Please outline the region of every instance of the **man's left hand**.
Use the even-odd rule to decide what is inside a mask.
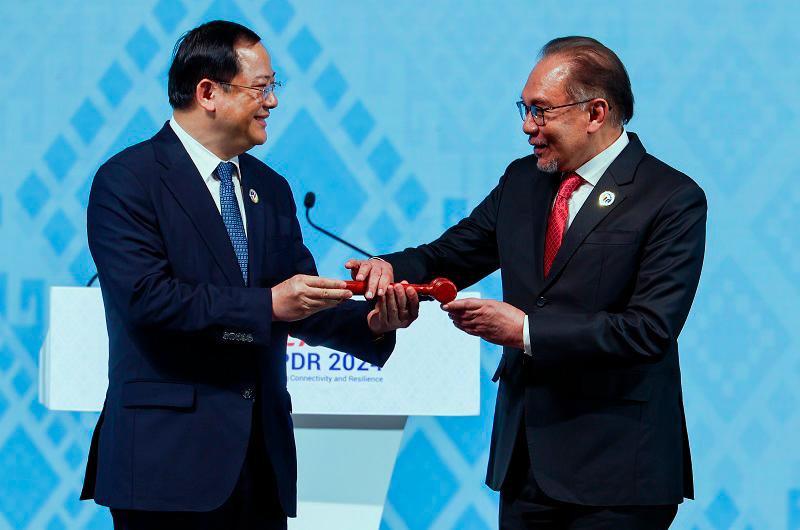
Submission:
[[[457,328],[471,335],[479,336],[485,340],[500,345],[524,349],[523,336],[523,329],[525,313],[521,310],[507,303],[495,300],[466,298],[453,301],[442,306],[454,323]]]
[[[350,259],[345,263],[345,267],[351,270],[352,280],[366,281],[367,287],[364,297],[368,300],[372,300],[376,296],[384,296],[388,285],[394,281],[393,268],[391,264],[377,257],[373,257],[367,260]]]
[[[367,316],[367,321],[370,329],[376,336],[402,328],[407,328],[419,315],[419,299],[415,290],[407,286],[407,282],[388,286],[384,295],[378,298],[375,307]]]

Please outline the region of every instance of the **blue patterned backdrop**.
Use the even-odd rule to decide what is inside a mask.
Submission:
[[[260,33],[286,86],[270,119],[268,144],[254,151],[289,179],[298,198],[311,189],[318,194],[317,218],[368,249],[381,252],[432,239],[476,204],[491,189],[509,161],[530,152],[514,104],[542,43],[564,34],[593,35],[617,51],[629,69],[638,105],[630,130],[639,133],[649,151],[694,177],[706,189],[710,203],[708,253],[700,290],[681,342],[686,405],[694,457],[698,500],[683,505],[674,528],[705,530],[746,529],[800,530],[799,308],[800,258],[796,228],[800,223],[797,104],[800,89],[798,4],[792,1],[666,2],[485,2],[481,1],[329,2],[322,0],[157,0],[122,2],[0,2],[0,89],[4,122],[0,130],[0,230],[3,256],[0,271],[0,529],[110,529],[108,512],[77,501],[94,414],[49,413],[36,400],[37,351],[44,335],[48,286],[83,284],[93,272],[85,235],[85,208],[92,174],[107,156],[154,133],[169,116],[164,88],[172,46],[182,32],[208,19],[225,18],[245,23]],[[409,421],[389,493],[384,529],[496,529],[497,496],[483,485],[495,388],[488,378],[499,358],[498,348],[484,344],[481,417],[464,418],[414,418]],[[314,235],[304,223],[305,233],[324,275],[341,276],[348,251]],[[493,276],[480,284],[485,296],[499,296],[499,279]]]

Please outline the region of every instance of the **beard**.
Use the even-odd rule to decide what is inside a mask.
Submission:
[[[537,167],[540,171],[545,173],[552,174],[559,172],[558,165],[559,167],[558,160],[554,159],[551,159],[547,162],[542,162],[541,159],[537,159]]]

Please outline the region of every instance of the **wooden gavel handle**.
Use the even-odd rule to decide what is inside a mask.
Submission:
[[[457,293],[457,289],[454,283],[447,279],[443,278],[437,278],[428,284],[407,284],[406,287],[412,287],[419,295],[427,295],[432,297],[441,303],[447,303],[453,301],[456,297]],[[347,287],[345,287],[356,295],[363,295],[366,291],[366,282],[362,281],[346,281]],[[391,287],[396,284],[390,284]]]

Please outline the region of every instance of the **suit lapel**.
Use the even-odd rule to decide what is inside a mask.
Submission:
[[[586,237],[604,217],[612,211],[626,198],[606,172],[588,197],[565,234],[560,248],[554,259],[545,287],[550,285]],[[615,193],[615,200],[610,206],[601,206],[599,202],[599,196],[605,192]]]
[[[629,132],[629,143],[604,173],[583,205],[564,236],[561,247],[555,257],[549,274],[544,285],[545,290],[551,285],[572,256],[585,239],[606,216],[623,202],[626,197],[622,187],[633,180],[636,168],[644,155],[645,151],[637,136]],[[606,192],[614,193],[614,202],[606,206],[601,205],[599,201],[601,195]]]
[[[161,178],[176,200],[189,217],[217,263],[232,286],[244,286],[242,275],[231,241],[215,203],[193,162],[175,134],[167,123],[153,139],[157,159],[164,168],[161,174]]]
[[[272,216],[265,215],[265,211],[270,208],[270,198],[267,193],[260,185],[260,181],[256,176],[258,172],[252,158],[247,155],[241,155],[239,159],[242,175],[242,195],[245,207],[247,227],[250,280],[250,286],[258,286],[266,249],[265,237],[266,233],[265,219]]]

